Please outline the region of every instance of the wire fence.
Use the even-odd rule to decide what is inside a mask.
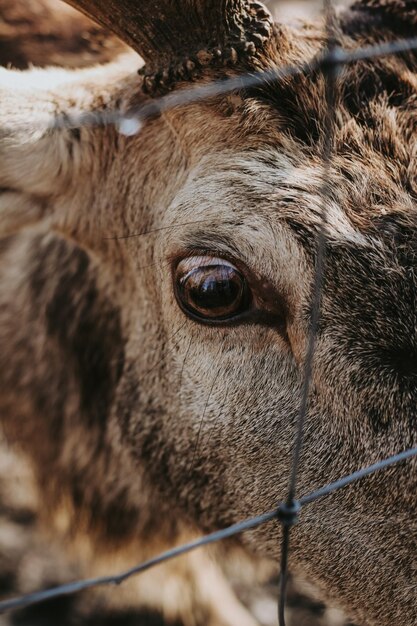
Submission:
[[[66,115],[54,120],[53,128],[71,128],[86,125],[101,125],[114,124],[122,134],[131,135],[138,133],[147,120],[168,110],[298,75],[320,71],[323,75],[326,87],[326,110],[322,159],[323,165],[323,177],[321,191],[322,202],[320,224],[316,242],[316,264],[311,297],[310,329],[304,367],[304,375],[294,442],[292,463],[287,496],[282,503],[265,513],[204,536],[194,541],[174,548],[119,574],[81,580],[0,602],[0,613],[26,607],[66,595],[74,594],[95,587],[110,585],[119,585],[128,579],[167,561],[197,549],[234,536],[275,520],[282,525],[281,567],[278,608],[279,626],[285,626],[285,607],[290,549],[290,530],[298,521],[303,508],[373,474],[417,456],[417,446],[357,471],[297,499],[297,478],[303,444],[304,426],[308,409],[314,361],[314,355],[320,316],[320,308],[326,260],[326,231],[331,188],[330,169],[332,160],[337,96],[337,76],[342,67],[357,62],[417,50],[417,37],[362,47],[350,52],[335,46],[334,14],[331,0],[323,0],[326,25],[326,48],[320,55],[300,65],[237,76],[168,94],[138,107],[125,111],[112,112],[102,111],[83,112]]]

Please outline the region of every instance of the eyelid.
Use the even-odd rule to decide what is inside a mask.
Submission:
[[[247,267],[246,263],[237,256],[237,252],[233,253],[230,249],[215,249],[195,247],[186,247],[172,254],[168,258],[174,275],[178,267],[182,262],[187,261],[194,262],[196,258],[204,260],[203,265],[217,264],[229,265],[239,271],[246,277],[249,287],[260,279],[251,269]]]
[[[187,264],[189,264],[189,269],[195,269],[199,267],[208,267],[212,266],[215,267],[221,265],[227,265],[231,267],[240,271],[239,268],[227,259],[210,255],[205,256],[200,254],[197,255],[189,256],[179,260],[176,266],[178,268],[180,265],[187,269]],[[201,264],[198,262],[201,261]]]

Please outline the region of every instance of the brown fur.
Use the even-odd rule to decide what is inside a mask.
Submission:
[[[49,70],[1,73],[2,140],[0,146],[1,209],[4,215],[0,285],[0,398],[4,433],[30,456],[52,517],[65,510],[66,528],[78,543],[88,537],[92,552],[136,560],[197,530],[211,530],[272,507],[285,496],[306,343],[317,226],[321,204],[324,85],[321,76],[299,77],[248,92],[174,110],[146,123],[137,137],[122,137],[113,126],[47,131],[49,125],[61,112],[127,107],[141,99],[137,57],[131,55],[106,66],[72,72]],[[416,313],[416,54],[359,63],[344,70],[340,78],[335,156],[332,165],[332,202],[329,208],[329,240],[321,322],[299,488],[301,494],[372,462],[416,444],[417,358]],[[328,598],[368,625],[417,624],[417,600],[414,556],[416,548],[416,462],[410,462],[367,480],[305,510],[293,536],[292,565],[318,583]],[[208,254],[231,259],[246,271],[259,301],[272,294],[275,304],[267,323],[247,322],[233,326],[205,326],[185,317],[174,299],[171,266],[180,256]],[[361,3],[339,19],[339,40],[346,48],[407,35],[415,15],[414,2]],[[324,45],[309,29],[296,32],[288,28],[269,44],[261,60],[264,67],[301,62]],[[280,530],[273,524],[241,539],[250,550],[277,557]]]

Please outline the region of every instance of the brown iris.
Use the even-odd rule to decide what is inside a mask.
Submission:
[[[245,311],[249,303],[249,291],[246,280],[240,271],[230,263],[222,259],[210,257],[193,257],[182,260],[177,267],[175,277],[177,298],[182,308],[188,313],[203,320],[212,321],[225,321],[237,316]]]

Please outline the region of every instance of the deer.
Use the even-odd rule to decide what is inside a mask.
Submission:
[[[325,80],[321,71],[301,72],[153,114],[136,133],[122,133],[116,124],[82,124],[80,113],[122,116],[163,96],[229,78],[305,64],[324,50],[327,38],[318,24],[288,25],[276,22],[258,0],[68,0],[68,4],[120,39],[112,59],[86,68],[0,69],[0,251],[0,422],[6,442],[29,460],[42,496],[45,524],[61,532],[84,559],[89,572],[108,572],[108,564],[133,563],[198,533],[215,530],[264,511],[285,499],[308,340],[323,179]],[[337,105],[331,163],[324,284],[298,489],[302,494],[417,443],[416,235],[417,231],[417,55],[413,51],[355,62],[340,69],[337,78]],[[313,580],[327,600],[366,626],[417,623],[416,548],[416,462],[412,460],[373,476],[305,509],[291,536],[292,571]],[[203,607],[205,623],[253,626],[254,618],[237,602],[217,564],[202,552],[130,582],[129,597],[163,608],[166,616],[194,623],[196,606]],[[333,17],[335,42],[346,50],[412,36],[417,29],[417,9],[414,0],[359,0]],[[240,538],[239,545],[249,556],[279,557],[281,529],[269,524]],[[161,599],[160,586],[180,575],[181,585]]]

